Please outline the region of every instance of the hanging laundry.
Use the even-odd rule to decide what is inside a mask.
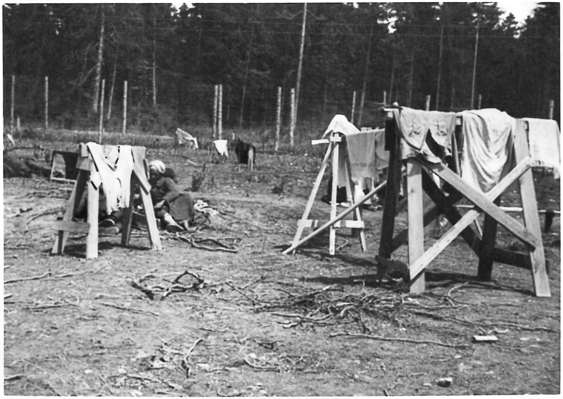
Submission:
[[[96,172],[91,173],[90,181],[94,186],[103,190],[106,201],[106,211],[109,215],[114,211],[129,206],[130,198],[130,180],[134,165],[133,161],[132,150],[130,146],[121,146],[117,148],[118,152],[118,157],[116,160],[114,151],[108,152],[112,159],[107,159],[104,155],[104,150],[102,146],[96,143],[91,142],[86,144],[88,150],[95,165]]]
[[[228,157],[228,149],[227,140],[214,140],[213,143],[216,150],[219,155],[223,156]]]
[[[439,156],[431,151],[427,143],[427,134],[430,133],[433,141],[443,149],[445,155],[451,155],[451,137],[455,131],[456,115],[452,112],[426,111],[413,109],[408,107],[400,107],[402,108],[393,110],[395,120],[402,137],[408,145],[418,152],[424,154],[427,160],[434,163],[441,160]],[[410,153],[406,151],[402,153]]]
[[[338,159],[338,186],[343,187],[348,179],[346,171],[346,155],[350,162],[351,175],[355,185],[363,184],[365,179],[368,178],[377,180],[378,170],[387,166],[388,158],[388,152],[384,148],[384,129],[373,129],[361,131],[348,121],[344,115],[337,114],[333,117],[322,137],[324,137],[333,132],[340,133],[345,136],[345,147],[341,147]],[[377,150],[378,145],[382,147]]]
[[[515,119],[504,112],[492,108],[460,112],[462,119],[462,141],[461,174],[462,179],[474,188],[486,193],[497,184],[509,167],[512,161],[510,157],[512,145],[511,135],[515,125]]]
[[[535,166],[545,167],[553,169],[553,174],[555,179],[559,179],[560,173],[561,156],[560,153],[560,131],[557,122],[553,120],[532,118],[524,118],[528,123],[528,138],[530,151],[530,155]]]

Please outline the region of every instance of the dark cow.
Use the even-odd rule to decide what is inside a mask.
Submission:
[[[244,164],[248,165],[248,169],[251,171],[254,169],[256,153],[256,149],[254,145],[250,143],[243,142],[243,141],[237,138],[231,145],[236,155],[239,164]]]

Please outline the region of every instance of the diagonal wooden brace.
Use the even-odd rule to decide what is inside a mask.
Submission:
[[[409,266],[411,280],[426,268],[430,262],[434,259],[459,235],[466,230],[469,226],[479,215],[481,211],[476,209],[471,209],[464,215],[437,241],[420,257],[413,263]],[[480,203],[490,202],[494,208],[498,208],[492,202],[500,195],[527,170],[531,167],[530,157],[527,157],[507,174],[495,187],[485,194],[476,193],[480,197]],[[422,162],[423,167],[427,173],[436,173],[434,168],[428,167],[426,163]],[[465,195],[463,189],[456,188],[457,181],[454,181],[453,187]],[[443,173],[439,172],[438,176],[442,177]],[[483,211],[489,214],[488,209]],[[449,205],[453,211],[453,205]],[[503,213],[500,209],[497,211]],[[451,184],[449,180],[445,180]]]
[[[484,194],[479,192],[467,184],[457,175],[442,164],[433,165],[421,159],[421,163],[424,169],[437,175],[465,196],[469,201],[503,226],[533,250],[537,245],[537,238],[532,234],[519,222],[505,213],[497,206],[492,201],[504,191],[519,177],[527,170],[531,167],[530,158],[526,157],[491,190]]]

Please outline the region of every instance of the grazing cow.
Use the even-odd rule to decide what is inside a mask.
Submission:
[[[231,145],[234,150],[235,154],[237,155],[237,159],[239,164],[247,164],[250,171],[254,169],[256,153],[256,149],[254,145],[250,143],[246,143],[241,140],[237,138]]]
[[[175,133],[176,143],[175,141],[176,146],[186,145],[189,148],[197,150],[199,148],[198,145],[197,138],[196,138],[189,133],[179,128],[178,127]]]

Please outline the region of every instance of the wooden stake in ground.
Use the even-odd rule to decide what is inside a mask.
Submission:
[[[15,100],[15,75],[11,75],[11,95],[10,116],[10,133],[13,137],[14,133],[14,110],[15,104],[14,106]]]
[[[48,84],[49,86],[48,80],[48,76],[45,76],[45,80],[44,97],[45,102],[44,115],[44,134],[46,134],[48,127]]]
[[[425,108],[426,111],[429,111],[430,109],[431,95],[426,95]]]
[[[307,3],[303,3],[303,12],[302,25],[299,58],[297,74],[296,83],[296,87],[294,99],[294,105],[293,124],[295,128],[295,126],[297,119],[299,95],[300,95],[300,84],[302,73],[303,56],[304,52],[305,37],[306,25],[307,7]]]
[[[290,104],[291,108],[290,115],[290,147],[293,148],[294,146],[294,133],[296,121],[295,120],[295,114],[296,116],[295,109],[296,105],[295,100],[296,99],[295,92],[295,88],[292,88],[290,94]]]
[[[115,85],[116,76],[117,58],[116,56],[116,59],[114,63],[114,67],[112,73],[112,77],[109,95],[108,103],[107,118],[105,118],[109,121],[111,117],[112,107],[113,97]]]
[[[99,109],[99,138],[98,140],[99,144],[102,144],[103,132],[103,124],[104,104],[105,80],[106,79],[102,79],[101,90]]]
[[[218,85],[214,85],[214,91],[213,106],[213,110],[212,125],[213,123],[212,130],[212,138],[215,139],[217,134],[217,120],[218,90]]]
[[[482,105],[482,95],[480,94],[479,93],[478,98],[477,109],[481,109]]]
[[[387,106],[387,91],[384,90],[383,93],[383,98],[382,103],[383,101],[383,106]]]
[[[123,89],[123,119],[122,134],[126,134],[127,114],[127,82],[125,79]]]
[[[223,85],[219,83],[218,88],[218,116],[217,120],[218,126],[218,139],[221,140],[222,138],[222,118],[223,98]]]
[[[281,117],[282,95],[282,87],[278,85],[277,90],[277,96],[276,117],[276,124],[275,141],[274,150],[276,153],[279,149],[280,132],[281,128]]]
[[[350,121],[353,125],[354,122],[354,119],[356,103],[356,95],[357,93],[355,89],[353,92],[352,101],[352,105],[351,112]]]
[[[553,99],[549,101],[549,110],[548,117],[549,119],[553,119],[554,115],[554,101]]]

